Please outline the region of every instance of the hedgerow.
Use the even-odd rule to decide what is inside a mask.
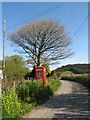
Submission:
[[[6,118],[10,118],[17,119],[24,115],[26,113],[31,111],[34,107],[44,103],[51,97],[58,88],[60,85],[61,84],[59,80],[52,80],[48,82],[47,81],[47,86],[45,87],[43,87],[42,82],[43,81],[39,80],[37,81],[32,81],[22,82],[19,84],[17,89],[16,90],[16,91],[13,89],[6,91],[6,93],[3,93],[2,99],[3,111],[3,119]]]
[[[60,79],[64,80],[68,80],[78,82],[87,87],[88,89],[90,85],[90,76],[86,75],[82,75],[78,76],[73,75],[71,76],[64,76]]]

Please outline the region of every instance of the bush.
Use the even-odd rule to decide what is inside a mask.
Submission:
[[[51,75],[52,79],[57,80],[58,78],[56,71],[53,70],[51,73]]]
[[[61,84],[59,80],[51,80],[46,87],[43,87],[42,82],[43,81],[39,80],[37,81],[30,81],[25,83],[21,83],[18,87],[18,96],[21,100],[25,102],[25,101],[30,103],[31,102],[36,102],[38,104],[42,103],[48,100],[54,93],[58,88],[60,85]]]
[[[79,76],[68,76],[62,77],[62,80],[68,80],[78,82],[85,86],[89,88],[90,82],[90,78],[89,80],[90,77],[86,75],[81,75]]]
[[[21,108],[20,115],[22,116],[26,113],[30,112],[36,105],[35,103],[31,103],[31,105],[29,102],[29,104],[25,102],[21,102]]]
[[[68,76],[74,75],[71,71],[65,71],[61,73],[61,77],[65,76],[63,77]]]
[[[48,87],[50,86],[44,87],[43,88],[42,81],[40,80],[36,81],[32,81],[24,83],[21,83],[18,87],[18,96],[22,101],[31,102],[35,102],[38,103],[36,104],[41,103],[45,101],[51,96],[52,96],[52,92],[50,88]]]
[[[28,102],[30,101],[29,91],[29,87],[24,83],[20,83],[18,89],[18,96],[20,99],[20,100]]]
[[[43,64],[43,68],[44,66],[46,70],[46,75],[47,77],[51,75],[50,67],[46,64]]]
[[[26,82],[26,86],[28,86],[29,90],[29,95],[31,98],[31,102],[37,102],[37,98],[39,93],[39,90],[42,89],[42,82],[43,81],[39,80],[38,81]]]
[[[3,110],[2,113],[3,118],[18,118],[20,115],[20,109],[21,111],[20,106],[20,104],[18,100],[17,93],[16,95],[15,90],[8,90],[7,92],[3,94],[2,99]]]
[[[49,82],[49,86],[51,90],[53,93],[54,94],[57,90],[61,84],[62,83],[58,80],[52,80]]]
[[[29,112],[36,106],[42,104],[48,100],[54,93],[58,88],[60,85],[60,81],[56,80],[51,80],[46,87],[43,87],[42,82],[43,81],[39,80],[37,81],[31,81],[21,82],[18,87],[17,90],[17,95],[14,89],[12,89],[5,92],[7,93],[3,93],[2,99],[3,107],[3,119],[6,118],[12,118],[16,120],[16,119],[20,119],[18,118],[23,115],[28,112]],[[19,97],[19,101],[18,99]]]
[[[53,94],[53,93],[49,86],[45,87],[43,87],[39,89],[38,94],[36,98],[37,102],[37,104],[41,104],[47,101]]]
[[[6,61],[5,72],[7,80],[19,80],[23,78],[21,77],[24,77],[26,73],[30,72],[28,71],[30,70],[26,67],[24,59],[20,56],[16,55],[12,55],[14,56],[8,56],[6,57]]]

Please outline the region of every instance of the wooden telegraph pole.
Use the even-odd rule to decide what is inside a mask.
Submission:
[[[3,80],[5,80],[5,54],[6,42],[6,20],[4,20],[4,24],[3,35]]]

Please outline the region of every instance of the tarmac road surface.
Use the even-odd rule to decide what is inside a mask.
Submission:
[[[55,120],[56,117],[58,119],[56,120],[60,120],[64,118],[65,120],[68,119],[74,120],[72,119],[79,120],[88,120],[90,116],[89,115],[89,105],[88,101],[89,97],[88,95],[89,95],[88,91],[85,87],[78,83],[64,80],[59,80],[63,83],[62,84],[58,90],[48,102],[43,105],[39,106],[39,107],[34,109],[33,111],[32,109],[32,112],[28,113],[22,117],[25,118],[47,118],[51,120]]]

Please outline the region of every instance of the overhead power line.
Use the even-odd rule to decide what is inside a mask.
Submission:
[[[31,19],[39,18],[40,17],[52,11],[61,7],[63,7],[63,4],[62,6],[58,5],[57,5],[55,6],[50,8],[34,16],[29,19],[28,17],[28,19],[23,21],[21,24],[21,22],[16,25],[15,25],[11,27],[6,29],[10,29],[9,30],[17,27],[30,20]],[[84,19],[83,21],[76,30],[73,35],[72,38],[72,40],[79,31],[88,18],[88,17],[90,14],[90,12]]]
[[[88,17],[90,14],[90,12],[84,19],[83,21],[76,30],[73,35],[72,38],[72,40],[79,31],[88,18]]]
[[[55,6],[50,8],[36,15],[25,20],[24,21],[17,24],[11,27],[7,28],[9,30],[17,27],[21,25],[26,22],[27,22],[31,19],[34,20],[32,19],[38,18],[52,11],[61,7],[63,7],[63,4],[62,6],[58,5]]]

